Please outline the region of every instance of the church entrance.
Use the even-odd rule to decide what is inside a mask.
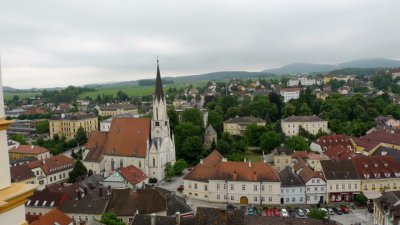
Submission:
[[[248,198],[244,196],[243,195],[240,199],[240,204],[243,205],[248,205]]]

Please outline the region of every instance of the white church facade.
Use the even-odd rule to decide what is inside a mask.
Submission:
[[[90,134],[86,147],[89,151],[84,159],[84,163],[88,170],[92,170],[93,173],[103,174],[105,176],[109,176],[119,168],[133,165],[141,170],[150,178],[155,178],[158,180],[163,180],[165,176],[164,171],[167,163],[174,164],[176,160],[174,136],[171,134],[169,120],[167,113],[167,106],[162,84],[158,61],[157,64],[157,73],[155,91],[153,98],[153,110],[152,119],[144,118],[113,118],[109,132],[96,131]]]

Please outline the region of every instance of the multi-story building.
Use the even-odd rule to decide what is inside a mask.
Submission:
[[[50,139],[53,139],[56,134],[60,137],[65,136],[67,140],[74,139],[76,135],[79,128],[81,127],[88,133],[98,129],[98,119],[96,115],[89,113],[73,113],[69,114],[62,114],[59,116],[54,117],[49,120]]]
[[[59,210],[70,216],[75,223],[74,224],[90,223],[95,220],[99,222],[106,209],[108,203],[108,199],[104,198],[90,199],[92,198],[83,198],[85,199],[73,200],[68,200],[64,202]]]
[[[11,183],[11,177],[9,165],[9,159],[7,149],[8,149],[7,142],[7,136],[6,131],[10,125],[14,121],[6,120],[5,115],[4,102],[2,81],[1,66],[1,61],[0,63],[0,220],[2,224],[19,225],[25,225],[27,224],[25,216],[25,203],[27,198],[32,195],[36,185],[28,184],[23,182]]]
[[[16,134],[20,134],[31,137],[37,135],[37,127],[38,123],[45,121],[44,119],[39,119],[35,120],[16,120],[15,123],[11,124],[8,130],[7,129],[7,134],[11,135]]]
[[[69,176],[69,172],[72,171],[75,164],[74,160],[73,160],[62,154],[45,159],[34,161],[27,164],[31,171],[35,174],[39,190],[45,189],[45,186],[54,183],[59,183],[68,180]]]
[[[289,204],[287,205],[296,204],[306,204],[306,189],[305,185],[303,181],[298,174],[296,174],[294,170],[290,167],[286,167],[280,172],[281,186],[281,204]]]
[[[300,77],[295,79],[291,79],[287,82],[287,86],[289,87],[298,86],[308,86],[315,85],[317,83],[315,79],[309,79],[306,77]]]
[[[23,164],[21,165],[10,167],[11,179],[12,183],[18,182],[22,182],[28,184],[32,184],[36,185],[36,177],[35,175],[26,164]]]
[[[69,199],[68,195],[64,193],[58,193],[52,192],[47,189],[46,189],[42,191],[35,191],[33,195],[30,197],[28,199],[25,210],[27,215],[44,215],[51,211],[51,210],[59,208],[63,203],[65,201]]]
[[[299,88],[281,88],[280,91],[280,96],[281,94],[284,98],[284,101],[285,103],[290,101],[292,99],[297,99],[299,98],[301,89]]]
[[[374,131],[367,134],[361,137],[355,138],[353,138],[354,141],[356,145],[356,150],[357,152],[361,152],[365,155],[373,155],[376,150],[381,146],[386,147],[393,148],[399,150],[400,150],[400,134],[396,134],[388,133],[382,130],[377,130],[379,131]]]
[[[326,135],[322,136],[310,144],[310,149],[313,151],[317,152],[322,153],[330,149],[331,148],[340,146],[348,149],[352,151],[355,151],[355,144],[351,137],[347,135],[340,134],[338,135]]]
[[[40,160],[45,159],[50,157],[50,152],[46,149],[42,147],[33,145],[20,145],[18,144],[10,149],[9,150],[9,156],[10,160],[17,160],[23,158],[35,157],[36,159]]]
[[[317,116],[291,116],[281,120],[281,126],[283,133],[287,136],[294,136],[299,134],[300,127],[301,127],[310,133],[315,135],[316,134],[320,131],[327,133],[331,132],[328,128],[328,121],[324,120],[321,118]]]
[[[391,192],[385,192],[381,197],[374,199],[374,224],[379,225],[388,225],[399,224],[400,222],[400,191],[395,191]]]
[[[190,198],[203,200],[211,202],[229,203],[236,204],[280,204],[281,184],[279,174],[269,164],[260,162],[228,162],[218,151],[213,151],[210,155],[200,161],[200,162],[189,174],[184,177],[184,194]]]
[[[303,159],[298,157],[299,158],[294,158],[294,163],[293,168],[300,177],[304,183],[306,188],[306,204],[316,204],[320,203],[321,204],[326,201],[326,182],[322,173],[323,172],[315,171],[309,167],[307,163]]]
[[[321,161],[322,169],[327,185],[327,189],[326,202],[353,202],[355,198],[355,195],[360,193],[361,181],[353,165],[352,161],[347,159],[348,160],[327,160]]]
[[[108,105],[100,107],[98,111],[99,115],[102,116],[114,116],[126,114],[137,115],[139,114],[138,107],[134,105],[128,104],[108,104]]]
[[[366,192],[379,192],[394,191],[400,189],[400,165],[390,156],[358,156],[351,159],[357,172],[359,177],[361,178],[361,191],[365,193]]]
[[[285,146],[280,146],[276,148],[275,148],[272,153],[273,153],[274,168],[279,172],[288,167],[292,166],[292,156],[293,150]]]
[[[253,117],[235,117],[224,121],[223,124],[223,132],[227,132],[231,135],[239,136],[243,136],[246,129],[248,125],[253,124],[255,124],[259,126],[264,126],[266,125],[266,121],[262,119]]]
[[[109,186],[113,189],[134,189],[143,188],[146,183],[148,183],[148,178],[144,172],[140,169],[134,166],[135,165],[131,165],[126,167],[120,168],[115,172],[111,175],[102,181],[101,182],[105,188]]]

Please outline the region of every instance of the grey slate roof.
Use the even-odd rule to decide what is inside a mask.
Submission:
[[[64,202],[60,208],[60,212],[61,211],[65,213],[72,213],[89,214],[93,214],[97,215],[102,214],[104,213],[108,202],[108,200],[104,199],[98,199],[94,200],[88,199],[82,199],[80,200],[69,200]]]
[[[208,136],[217,135],[216,131],[215,130],[211,124],[207,127],[205,134]]]
[[[266,123],[266,121],[260,118],[252,117],[233,117],[235,118],[231,118],[224,121],[224,123],[248,123],[246,124],[255,123]]]
[[[284,169],[279,173],[282,184],[280,185],[283,187],[293,187],[306,186],[300,177],[300,176],[293,172],[291,168],[287,167]]]
[[[290,156],[294,151],[288,147],[286,146],[280,146],[276,147],[273,151],[274,155],[284,155],[282,154]]]
[[[373,153],[374,157],[376,155],[387,155],[392,157],[396,162],[400,164],[400,151],[393,148],[382,146],[381,146],[376,149],[377,150]]]
[[[327,180],[349,180],[360,179],[352,162],[353,161],[346,159],[348,160],[322,160],[320,161],[324,175]]]
[[[134,219],[133,223],[130,225],[151,225],[152,216],[150,215],[137,214]],[[176,225],[176,217],[160,216],[155,216],[155,225]],[[181,218],[180,223],[180,225],[194,225],[194,218]]]
[[[323,119],[317,116],[292,116],[288,117],[284,119],[282,119],[282,121],[287,122],[317,122],[324,121]]]

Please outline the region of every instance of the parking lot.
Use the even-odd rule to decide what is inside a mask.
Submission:
[[[361,225],[373,225],[373,214],[369,213],[366,209],[354,209],[356,210],[351,210],[349,214],[341,215],[332,215],[330,219],[338,222],[344,225],[353,225],[359,223],[361,223]]]

